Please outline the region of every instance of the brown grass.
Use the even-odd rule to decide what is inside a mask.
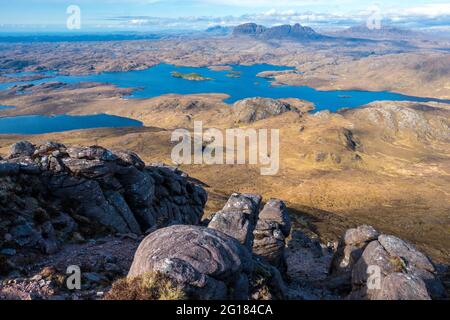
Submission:
[[[105,300],[183,300],[187,299],[187,295],[178,284],[166,275],[159,273],[148,273],[141,276],[132,278],[125,278],[117,280],[113,285],[111,290],[105,295]]]

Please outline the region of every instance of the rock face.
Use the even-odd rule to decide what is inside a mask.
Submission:
[[[445,289],[437,277],[434,265],[427,257],[407,242],[393,236],[380,234],[373,228],[369,226],[363,226],[348,230],[341,241],[333,260],[331,272],[335,275],[344,273],[350,275],[352,291],[349,296],[350,299],[367,299],[371,300],[382,299],[403,299],[407,300],[422,299],[439,299],[445,297]]]
[[[45,253],[54,253],[61,244],[77,235],[88,237],[107,233],[133,233],[138,235],[148,230],[175,224],[199,224],[207,199],[207,193],[202,187],[194,183],[183,173],[173,168],[161,165],[147,165],[134,153],[125,151],[111,151],[98,146],[86,147],[67,147],[61,144],[50,142],[36,146],[24,140],[12,146],[10,155],[4,160],[0,160],[0,250],[7,252],[35,249]]]
[[[256,300],[263,299],[282,299],[286,297],[286,288],[280,271],[284,271],[285,262],[284,249],[286,245],[285,238],[290,234],[291,228],[290,219],[285,205],[281,200],[275,199],[269,200],[263,210],[259,213],[262,198],[260,195],[250,194],[239,194],[237,193],[232,195],[222,210],[215,214],[209,224],[208,227],[224,233],[236,239],[252,253],[255,266],[255,271],[250,275],[251,298]]]
[[[264,258],[267,262],[283,271],[285,268],[285,260],[284,251],[286,244],[286,239],[289,235],[291,231],[291,224],[288,212],[286,206],[281,200],[271,199],[268,202],[260,213],[254,234],[254,238],[253,249],[254,253]]]
[[[264,119],[282,114],[289,111],[299,111],[287,103],[279,100],[267,98],[248,98],[236,102],[233,106],[233,111],[235,115],[235,121],[239,123],[250,123]]]
[[[292,40],[314,40],[326,38],[326,36],[321,35],[315,32],[312,28],[308,27],[301,26],[300,24],[290,25],[286,25],[276,26],[269,28],[253,23],[248,23],[246,24],[240,25],[234,28],[233,33],[234,36],[250,36],[263,39],[272,40],[281,40],[285,39]]]
[[[249,277],[253,270],[253,261],[250,252],[235,239],[215,230],[197,226],[183,226],[179,225],[157,230],[144,239],[137,251],[128,276],[135,277],[150,272],[160,272],[168,275],[183,286],[189,297],[196,299],[246,299],[249,294]]]

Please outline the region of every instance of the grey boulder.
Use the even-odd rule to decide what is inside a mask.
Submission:
[[[23,157],[32,156],[35,151],[35,146],[29,142],[27,141],[21,141],[12,145],[10,149],[10,153],[9,157],[11,158],[18,157]]]
[[[253,270],[253,263],[251,253],[235,239],[217,230],[196,226],[177,225],[157,230],[145,238],[141,243],[135,255],[134,260],[127,277],[135,277],[150,272],[160,272],[166,274],[178,282],[193,299],[219,299],[238,298],[244,296],[248,296],[248,292],[235,292],[232,288],[238,287],[245,291],[248,286],[248,278]]]
[[[261,197],[257,195],[239,194],[236,193],[232,195],[222,210],[216,213],[211,220],[208,226],[209,228],[218,230],[236,239],[251,250],[253,239],[253,233],[258,215],[259,208],[261,201]]]
[[[445,290],[436,273],[436,269],[430,259],[418,250],[411,244],[395,236],[381,234],[375,239],[373,239],[376,233],[370,231],[370,236],[366,232],[367,237],[357,238],[363,241],[366,239],[371,239],[365,247],[360,257],[352,266],[351,271],[351,277],[352,291],[349,296],[350,299],[366,299],[370,300],[383,299],[406,299],[410,300],[423,299],[441,299],[446,297]]]

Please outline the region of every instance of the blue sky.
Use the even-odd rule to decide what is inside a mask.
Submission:
[[[450,25],[450,0],[420,0],[396,1],[380,0],[376,1],[356,0],[183,0],[72,0],[0,0],[0,29],[26,28],[35,30],[44,29],[65,30],[67,15],[66,10],[69,5],[77,5],[81,8],[82,28],[115,29],[119,30],[138,29],[146,30],[171,29],[200,29],[215,25],[233,25],[245,22],[254,21],[269,25],[298,22],[308,25],[349,25],[364,21],[376,8],[383,17],[393,23],[419,27],[431,26],[444,27]]]

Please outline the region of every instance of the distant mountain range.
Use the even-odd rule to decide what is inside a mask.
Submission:
[[[217,26],[211,27],[205,30],[207,34],[222,36],[231,35],[235,37],[250,37],[263,40],[282,40],[305,41],[323,40],[336,41],[350,41],[354,42],[367,41],[390,40],[401,40],[414,37],[419,37],[424,34],[410,30],[403,29],[387,25],[382,25],[380,29],[370,29],[365,25],[361,25],[353,26],[343,30],[339,30],[331,32],[321,33],[317,32],[310,27],[304,26],[300,24],[288,25],[290,24],[268,27],[254,23],[245,23],[235,27]]]
[[[280,40],[284,39],[299,40],[319,40],[329,38],[316,32],[312,28],[303,26],[299,24],[291,25],[283,25],[271,27],[267,27],[253,23],[247,23],[238,26],[234,28],[233,32],[233,36],[249,36],[257,38],[266,39]]]
[[[419,33],[414,31],[408,30],[386,25],[382,25],[380,29],[371,29],[364,25],[356,25],[358,26],[353,26],[341,31],[334,33],[335,35],[358,38],[375,39],[400,39],[412,37],[421,35]]]

